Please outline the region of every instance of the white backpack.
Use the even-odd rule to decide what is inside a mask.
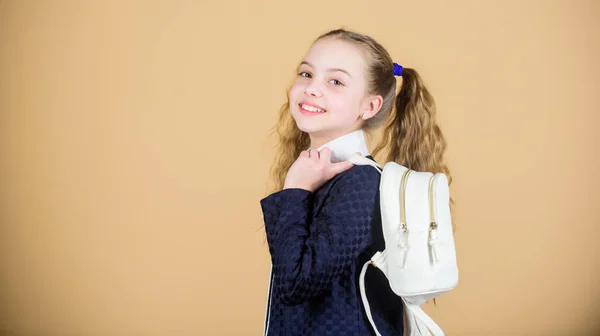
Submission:
[[[360,276],[360,292],[367,316],[376,334],[380,336],[372,317],[364,285],[365,274],[369,265],[375,266],[384,273],[393,292],[402,298],[405,306],[405,327],[407,336],[428,335],[444,335],[442,329],[420,308],[421,304],[455,288],[458,282],[458,271],[455,247],[451,221],[449,187],[446,175],[441,173],[419,172],[407,168],[394,162],[388,162],[383,167],[371,160],[357,154],[348,161],[358,165],[371,165],[381,173],[380,189],[380,204],[383,234],[385,242],[385,250],[378,252],[363,266]]]

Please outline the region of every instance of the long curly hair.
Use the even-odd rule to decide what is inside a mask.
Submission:
[[[387,150],[386,162],[393,161],[415,171],[425,171],[445,174],[451,184],[452,179],[449,169],[443,159],[447,143],[436,120],[436,111],[434,98],[425,86],[422,79],[415,69],[403,68],[400,89],[396,96],[397,82],[394,74],[394,62],[384,47],[371,37],[343,29],[336,29],[319,36],[315,42],[325,38],[339,39],[356,45],[366,52],[368,90],[370,94],[382,95],[383,101],[380,111],[364,123],[363,130],[367,131],[375,129],[383,125],[385,127],[381,141],[372,152],[373,158],[381,152]],[[301,152],[309,147],[310,143],[309,135],[298,128],[289,111],[290,106],[289,95],[287,101],[280,107],[279,118],[274,130],[278,138],[276,154],[271,170],[271,178],[274,183],[273,191],[281,190],[288,170]]]

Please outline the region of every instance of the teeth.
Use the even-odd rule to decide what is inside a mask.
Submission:
[[[306,110],[312,112],[322,113],[325,111],[323,110],[309,105],[303,104],[302,103],[301,107]]]

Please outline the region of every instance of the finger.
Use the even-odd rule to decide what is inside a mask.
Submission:
[[[326,147],[323,148],[323,149],[319,151],[319,156],[321,160],[323,160],[328,163],[331,162],[331,153],[332,153],[330,149]]]
[[[354,164],[348,161],[345,161],[337,163],[331,165],[330,172],[334,174],[334,176],[351,168],[355,165]]]
[[[316,150],[311,150],[310,153],[310,158],[315,161],[319,160],[320,155],[319,150],[315,149]]]

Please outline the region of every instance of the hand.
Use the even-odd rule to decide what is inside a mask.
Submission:
[[[293,163],[288,172],[285,180],[283,189],[298,188],[304,189],[313,192],[323,185],[329,180],[338,174],[351,168],[354,164],[347,161],[336,163],[331,163],[331,150],[328,148],[324,148],[320,151],[315,150],[307,151],[302,151],[297,160]]]

